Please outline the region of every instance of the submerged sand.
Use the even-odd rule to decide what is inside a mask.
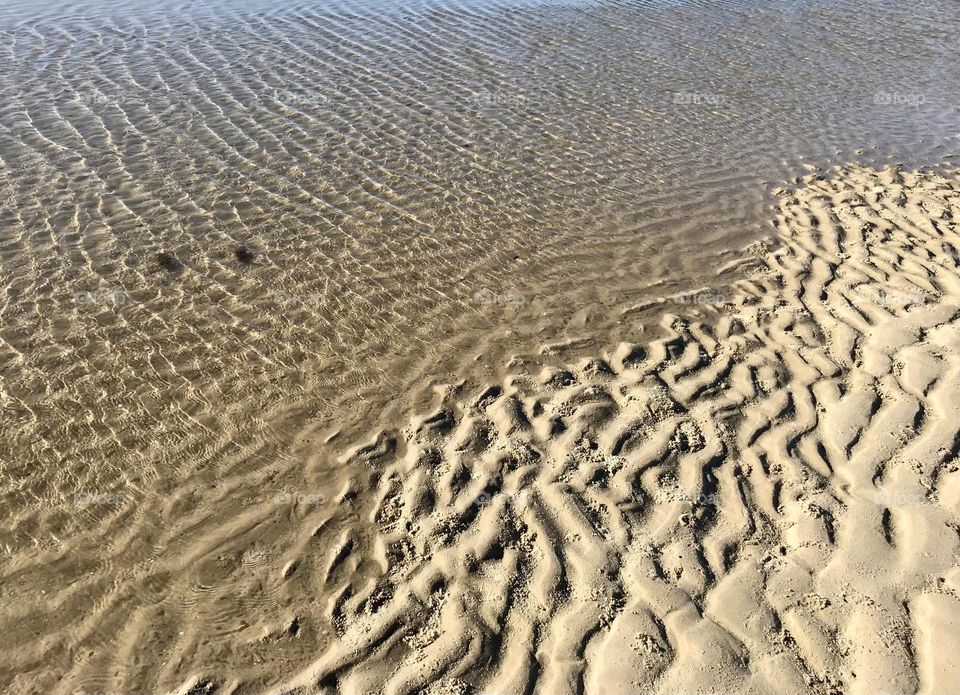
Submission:
[[[400,693],[960,693],[960,398],[960,174],[849,165],[778,191],[778,248],[763,258],[764,270],[717,296],[720,306],[699,303],[662,319],[663,338],[644,344],[621,344],[596,358],[543,370],[520,358],[509,363],[507,379],[476,389],[457,383],[437,387],[434,407],[355,446],[303,436],[303,448],[341,451],[338,464],[357,473],[333,501],[308,490],[285,490],[281,501],[270,468],[229,485],[250,491],[251,504],[222,518],[216,534],[201,531],[208,509],[185,496],[166,507],[156,539],[174,559],[138,576],[115,572],[116,592],[83,605],[95,579],[72,581],[49,600],[53,616],[86,604],[85,617],[58,643],[26,607],[8,609],[36,632],[4,647],[11,692],[259,692]],[[138,552],[142,542],[132,535],[109,549],[112,557]],[[88,635],[110,633],[109,649],[80,649]],[[50,563],[50,578],[73,567],[65,557]],[[175,537],[161,528],[178,517]],[[314,467],[334,465],[319,454]]]
[[[663,321],[668,336],[649,345],[623,345],[596,359],[531,376],[523,370],[477,394],[449,386],[436,409],[348,454],[372,471],[373,492],[350,488],[340,499],[377,528],[372,536],[315,529],[321,541],[298,560],[301,571],[320,573],[324,585],[322,613],[338,630],[328,649],[277,689],[354,693],[475,692],[508,693],[748,692],[765,693],[960,693],[960,472],[957,459],[960,438],[960,179],[933,173],[848,166],[830,174],[808,176],[797,190],[780,191],[777,225],[782,246],[766,258],[767,272],[742,284],[715,322],[669,314]],[[358,568],[376,568],[358,581]]]

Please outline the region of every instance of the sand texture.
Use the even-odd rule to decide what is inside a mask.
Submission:
[[[349,693],[483,692],[498,693],[756,692],[761,693],[956,693],[960,691],[960,576],[957,561],[960,508],[960,245],[958,180],[940,174],[848,166],[826,176],[810,175],[797,190],[780,190],[776,224],[782,245],[766,259],[767,271],[736,286],[736,298],[715,322],[667,315],[667,336],[646,346],[623,344],[603,357],[531,377],[521,372],[476,394],[451,385],[436,409],[345,454],[359,465],[372,468],[373,493],[349,489],[341,499],[378,530],[368,537],[347,533],[328,539],[313,566],[323,569],[325,610],[339,632],[331,646],[281,687]],[[230,690],[229,680],[211,683]]]
[[[374,695],[442,689],[497,693],[862,690],[954,690],[956,502],[952,331],[956,174],[960,164],[960,15],[956,1],[767,0],[600,2],[308,0],[0,0],[0,613],[0,695],[261,695],[293,689]],[[877,173],[893,162],[914,174]]]

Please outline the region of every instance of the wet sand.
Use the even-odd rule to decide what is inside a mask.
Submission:
[[[950,2],[884,3],[867,16],[853,3],[606,4],[454,3],[387,4],[99,2],[77,5],[12,1],[0,13],[0,355],[0,589],[2,593],[0,687],[19,692],[150,692],[175,689],[197,677],[244,693],[285,683],[366,678],[402,691],[397,648],[427,655],[476,642],[444,635],[433,648],[408,603],[415,587],[381,498],[410,520],[414,557],[442,535],[424,518],[462,508],[493,459],[482,446],[442,476],[432,504],[397,496],[435,464],[416,430],[458,431],[480,418],[466,400],[433,425],[411,424],[415,414],[499,384],[506,399],[519,376],[549,368],[604,381],[577,366],[623,343],[670,346],[657,375],[681,358],[670,314],[712,325],[743,298],[735,282],[775,263],[777,247],[792,248],[770,220],[788,213],[775,191],[836,163],[955,165],[958,124],[956,13]],[[351,641],[374,604],[390,607],[398,631],[384,653]],[[372,432],[384,432],[381,471],[347,453]],[[688,592],[697,611],[720,577],[716,559],[697,558],[705,579]],[[524,629],[556,630],[564,596],[536,592],[547,610]],[[434,567],[431,575],[478,590],[486,587],[476,568]],[[518,493],[557,485],[554,463],[534,466],[534,481],[514,481]],[[498,415],[487,446],[506,447],[515,426]],[[464,683],[480,684],[498,671],[464,660]],[[584,650],[612,633],[609,615],[580,642]],[[566,453],[571,445],[541,433],[529,446]],[[615,559],[634,552],[604,531]],[[450,628],[468,635],[476,624],[456,615]],[[533,400],[567,399],[554,384]],[[551,520],[537,541],[569,529]],[[517,570],[527,583],[545,569],[531,566]],[[926,655],[902,668],[924,674]],[[838,177],[855,188],[871,174]],[[458,679],[450,660],[435,673]],[[582,651],[569,659],[599,664]],[[665,689],[696,684],[667,679]]]
[[[39,645],[26,639],[5,655],[21,662],[13,691],[74,692],[95,682],[105,692],[136,692],[143,682],[184,693],[297,692],[544,692],[949,693],[958,689],[960,498],[958,389],[960,375],[960,173],[849,166],[804,177],[797,186],[777,190],[777,248],[760,256],[760,267],[721,298],[706,294],[656,297],[651,303],[667,307],[699,298],[680,312],[661,315],[662,338],[646,343],[621,343],[594,357],[556,368],[513,359],[503,380],[486,384],[434,383],[432,403],[400,427],[374,431],[361,441],[301,442],[305,448],[335,456],[354,476],[330,498],[319,485],[276,490],[273,471],[234,482],[234,493],[249,504],[209,535],[209,510],[185,502],[169,514],[195,531],[166,536],[168,584],[113,570],[118,586],[107,602],[89,605],[89,626],[114,628],[112,649],[88,651],[65,676],[29,667]],[[83,600],[84,582],[53,591],[64,578],[48,576],[49,606]],[[215,619],[199,621],[198,610],[218,609]],[[77,562],[51,559],[50,572]]]
[[[590,360],[535,372],[518,364],[507,378],[474,391],[453,383],[438,391],[433,408],[414,417],[400,431],[382,431],[344,456],[369,473],[336,498],[375,526],[371,536],[328,528],[329,511],[305,512],[303,542],[282,559],[313,582],[318,613],[291,618],[330,623],[336,635],[322,654],[271,692],[606,693],[952,693],[960,689],[960,536],[960,400],[960,175],[852,167],[805,178],[797,189],[782,190],[776,219],[782,248],[766,256],[764,270],[734,286],[731,298],[712,310],[663,316],[664,337],[647,345],[624,343]]]

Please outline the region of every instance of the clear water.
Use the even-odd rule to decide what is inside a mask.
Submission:
[[[481,374],[509,355],[533,352],[545,340],[584,336],[598,346],[643,327],[623,323],[623,312],[655,283],[700,286],[748,243],[765,235],[767,190],[816,166],[855,160],[935,164],[956,156],[960,101],[960,19],[951,0],[860,3],[843,1],[627,2],[132,2],[14,2],[0,8],[0,499],[0,542],[9,555],[3,583],[33,598],[0,619],[5,639],[47,656],[13,665],[23,682],[52,687],[40,663],[53,663],[83,684],[105,665],[71,666],[70,650],[103,649],[116,639],[106,619],[55,659],[52,645],[82,618],[76,605],[54,612],[40,596],[84,575],[89,601],[114,602],[120,576],[150,584],[158,601],[190,593],[171,577],[187,534],[196,549],[237,513],[239,498],[256,475],[313,476],[310,485],[328,486],[345,474],[330,460],[304,462],[309,426],[326,432],[371,426],[414,386],[470,368]],[[200,591],[187,602],[198,617],[217,611]],[[137,608],[139,599],[126,597],[107,612],[114,621]],[[172,253],[184,267],[171,273],[156,260],[160,252]],[[234,257],[240,244],[260,252],[252,265]],[[73,559],[55,570],[41,569],[66,554]]]

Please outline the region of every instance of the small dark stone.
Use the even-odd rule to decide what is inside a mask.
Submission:
[[[245,245],[242,245],[235,250],[235,256],[241,263],[245,263],[247,264],[255,262],[259,255],[258,251]]]
[[[157,260],[161,268],[169,272],[178,272],[183,270],[184,266],[176,257],[173,253],[164,251],[157,254]]]

